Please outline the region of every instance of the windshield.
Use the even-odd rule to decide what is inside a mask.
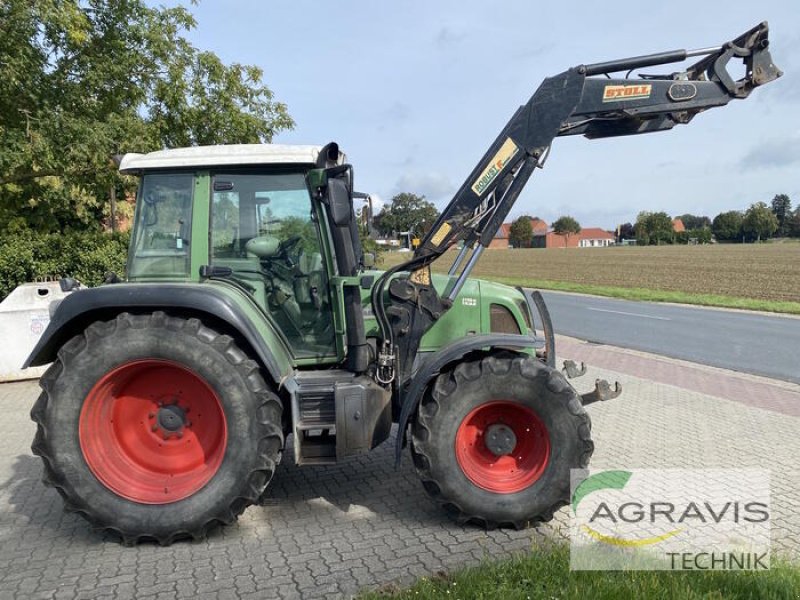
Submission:
[[[283,242],[300,235],[299,247],[308,252],[320,251],[309,194],[302,173],[264,175],[218,174],[214,177],[214,190],[212,206],[212,258],[245,258],[253,254],[254,239],[262,238]]]

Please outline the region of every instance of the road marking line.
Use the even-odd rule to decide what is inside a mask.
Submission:
[[[624,315],[651,319],[667,321],[671,321],[671,318],[641,314],[622,311],[589,307],[587,307],[588,310],[600,312],[604,312]]]

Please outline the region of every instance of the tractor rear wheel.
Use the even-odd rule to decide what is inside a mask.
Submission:
[[[424,397],[412,429],[411,450],[416,469],[428,494],[461,522],[474,521],[486,527],[512,526],[518,529],[551,519],[557,509],[568,503],[570,490],[570,470],[587,468],[593,449],[590,420],[577,393],[559,372],[533,358],[505,355],[467,361],[439,375]]]
[[[126,544],[152,539],[164,545],[183,537],[201,538],[213,525],[232,523],[249,504],[255,503],[271,479],[283,448],[282,403],[268,388],[256,363],[248,358],[229,336],[220,334],[195,319],[176,318],[157,312],[146,315],[121,314],[111,321],[94,323],[59,349],[58,358],[41,379],[42,392],[30,415],[39,427],[31,450],[44,460],[44,482],[56,488],[64,499],[67,510],[81,513],[95,528],[116,532]]]

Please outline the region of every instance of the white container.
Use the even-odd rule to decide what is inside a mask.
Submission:
[[[44,282],[42,283],[27,283],[19,286],[0,303],[0,382],[37,378],[42,375],[49,365],[34,367],[23,370],[22,365],[40,338],[50,321],[49,306],[52,301],[64,298],[67,294],[61,290],[58,282]]]

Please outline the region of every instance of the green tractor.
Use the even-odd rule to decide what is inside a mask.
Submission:
[[[548,520],[569,498],[570,470],[587,468],[593,447],[586,404],[620,394],[602,380],[591,393],[579,395],[556,366],[552,327],[541,295],[467,277],[535,169],[542,166],[555,136],[581,134],[593,138],[666,130],[704,110],[724,104],[781,75],[769,56],[765,23],[725,45],[696,51],[677,51],[577,67],[545,80],[529,101],[516,112],[407,262],[386,271],[375,270],[361,249],[354,207],[353,171],[336,144],[313,146],[243,145],[187,148],[124,156],[119,170],[141,177],[125,281],[73,292],[56,307],[50,324],[25,366],[53,363],[41,380],[42,393],[31,413],[38,428],[32,451],[43,458],[45,482],[61,492],[68,509],[82,514],[95,528],[115,532],[127,543],[202,537],[213,525],[230,523],[265,493],[290,436],[297,465],[329,464],[369,451],[389,439],[394,423],[397,461],[407,444],[426,493],[460,521],[518,528]],[[683,72],[636,80],[611,78],[610,73],[684,60],[688,56],[704,57]],[[430,264],[451,248],[460,248],[447,275],[432,275]],[[734,82],[725,67],[733,57],[745,62],[746,76]],[[581,374],[574,364],[565,365],[567,376]]]

